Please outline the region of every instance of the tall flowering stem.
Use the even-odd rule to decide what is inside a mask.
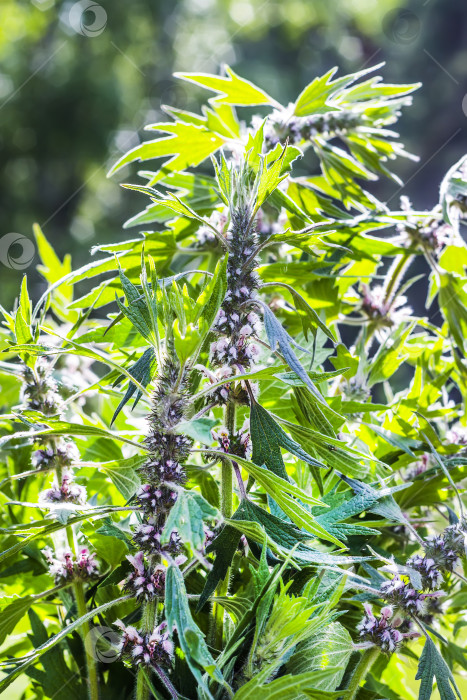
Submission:
[[[126,579],[125,586],[143,605],[140,635],[143,639],[149,635],[148,648],[161,646],[159,641],[151,639],[155,632],[158,603],[164,593],[165,583],[165,570],[161,560],[180,561],[181,542],[176,532],[170,533],[168,544],[162,544],[163,532],[168,513],[177,499],[177,488],[185,481],[185,473],[182,465],[188,456],[192,442],[190,438],[176,433],[177,426],[183,420],[187,398],[186,384],[187,378],[185,370],[173,358],[165,357],[160,365],[152,400],[152,410],[148,417],[149,429],[145,442],[148,458],[140,469],[145,481],[137,493],[137,500],[142,510],[142,522],[134,529],[133,540],[139,550],[135,555],[127,557],[135,569]],[[149,665],[157,671],[153,662],[153,653],[138,658],[137,700],[147,700],[150,696],[146,670]],[[170,664],[171,654],[162,654],[157,667]],[[124,627],[123,637],[128,633]]]
[[[381,652],[377,646],[373,646],[364,651],[353,674],[345,696],[345,700],[354,700],[358,693],[361,685],[364,681]]]
[[[235,183],[234,194],[229,204],[230,212],[230,226],[226,236],[229,252],[227,271],[227,290],[214,327],[218,338],[211,344],[212,364],[216,366],[221,377],[228,377],[248,372],[259,356],[259,346],[252,341],[255,332],[259,331],[260,320],[254,309],[259,280],[255,270],[257,262],[255,255],[259,242],[256,227],[256,222],[251,201],[247,202],[249,187],[247,173],[241,169],[232,171]],[[224,422],[226,427],[225,450],[230,452],[230,446],[236,439],[236,410],[238,405],[249,405],[249,396],[241,382],[237,382],[235,390],[228,384],[217,396],[218,401],[225,404],[224,413]],[[221,511],[224,518],[231,517],[233,510],[233,496],[234,470],[231,460],[224,459],[221,468]],[[222,606],[214,605],[214,624],[215,628],[214,643],[219,650],[222,646],[224,613]],[[218,586],[217,595],[224,596],[228,594],[230,569]],[[244,491],[241,475],[236,473],[242,495]]]

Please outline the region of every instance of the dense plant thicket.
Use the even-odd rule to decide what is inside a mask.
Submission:
[[[126,186],[150,198],[147,208],[127,223],[151,227],[142,237],[96,248],[96,260],[73,272],[69,258],[60,261],[37,226],[35,233],[47,290],[33,306],[24,278],[15,310],[3,310],[1,381],[6,414],[2,419],[2,546],[0,575],[4,586],[0,634],[6,656],[0,690],[26,698],[169,698],[361,698],[430,698],[434,682],[443,700],[461,697],[465,631],[466,524],[463,501],[467,437],[464,420],[467,313],[465,282],[467,252],[459,230],[467,211],[467,160],[462,158],[447,174],[431,211],[419,211],[404,195],[394,212],[365,188],[382,175],[400,181],[389,169],[397,156],[408,156],[392,128],[417,85],[386,85],[369,70],[338,78],[333,70],[311,82],[286,108],[228,68],[225,76],[186,74],[178,76],[215,93],[199,115],[167,106],[168,121],[148,126],[158,136],[132,150],[116,164],[114,171],[133,161],[155,161],[154,169],[139,172],[144,184]],[[416,316],[409,304],[413,290],[427,297],[425,316]],[[79,283],[96,278],[96,288],[79,297]],[[414,260],[427,274],[410,276]]]

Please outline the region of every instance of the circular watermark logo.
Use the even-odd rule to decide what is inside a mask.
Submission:
[[[120,634],[114,629],[103,626],[97,626],[92,628],[86,636],[86,648],[91,651],[93,658],[99,662],[109,664],[114,662],[119,658],[120,652],[119,645],[121,638]]]
[[[466,94],[463,99],[462,102],[462,109],[465,116],[467,117],[467,94]]]
[[[410,11],[405,9],[396,9],[387,13],[383,20],[383,30],[386,36],[393,42],[397,44],[409,44],[416,40],[420,33],[421,29],[421,22],[417,15]]]
[[[19,233],[10,232],[4,235],[0,238],[0,262],[5,266],[11,269],[20,270],[26,269],[33,261],[35,254],[35,247],[33,241]]]
[[[70,10],[68,19],[71,27],[75,32],[87,37],[92,37],[99,36],[105,30],[107,22],[107,12],[101,5],[91,0],[80,0],[73,4]]]

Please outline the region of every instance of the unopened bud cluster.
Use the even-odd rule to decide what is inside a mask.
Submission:
[[[231,225],[226,237],[230,247],[227,271],[227,291],[215,323],[216,338],[211,345],[212,364],[225,376],[248,371],[252,364],[258,361],[260,352],[258,344],[253,341],[260,329],[260,318],[252,307],[256,296],[259,283],[257,275],[254,270],[257,262],[254,253],[258,243],[256,224],[252,219],[250,210],[246,205],[232,209],[231,215]],[[230,387],[225,384],[218,393],[219,401],[224,402],[230,399]],[[235,396],[236,401],[246,402],[245,392],[241,390],[242,396]]]
[[[51,366],[45,357],[39,357],[36,362],[33,368],[25,366],[23,370],[23,375],[22,400],[26,408],[40,412],[47,416],[51,416],[59,414],[63,408],[63,402],[58,390],[58,384],[52,374]]]
[[[295,105],[291,104],[287,108],[280,110],[274,110],[269,116],[264,126],[265,141],[268,148],[272,148],[279,143],[283,144],[287,141],[291,144],[299,145],[318,137],[325,140],[347,134],[349,130],[354,130],[363,123],[361,114],[349,110],[332,112],[321,115],[312,115],[304,117],[299,117],[294,114]],[[259,126],[262,120],[255,118],[253,122]]]

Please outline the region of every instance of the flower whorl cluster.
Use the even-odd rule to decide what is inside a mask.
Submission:
[[[467,428],[459,423],[455,423],[447,432],[446,435],[446,439],[449,444],[457,445],[462,446],[467,446]]]
[[[379,617],[375,616],[370,605],[366,603],[364,604],[365,614],[357,628],[362,641],[370,642],[381,648],[382,651],[390,654],[397,650],[403,640],[404,636],[390,621],[393,615],[393,609],[389,606],[383,607]]]
[[[353,130],[363,124],[363,118],[360,113],[349,110],[332,112],[321,115],[312,115],[304,117],[299,117],[294,114],[295,104],[290,104],[285,109],[273,111],[269,116],[264,126],[264,134],[267,147],[271,148],[287,140],[291,144],[299,145],[316,137],[327,139],[346,134],[349,130]],[[255,118],[253,123],[259,125],[263,121]]]
[[[55,552],[48,546],[42,551],[49,566],[49,573],[54,579],[56,584],[67,583],[76,580],[84,581],[91,580],[97,577],[99,573],[98,563],[95,560],[95,554],[89,552],[88,548],[81,548],[76,556],[69,550],[59,550]]]
[[[417,554],[409,558],[407,565],[420,573],[422,580],[423,587],[428,590],[437,590],[443,581],[443,573],[452,573],[462,557],[466,557],[466,530],[465,523],[461,522],[447,527],[442,534],[435,535],[427,537],[424,544],[424,556]]]
[[[23,384],[21,396],[23,402],[28,409],[39,411],[47,416],[52,416],[61,412],[63,405],[62,399],[58,392],[58,384],[52,375],[52,369],[50,364],[45,357],[39,357],[36,362],[34,368],[25,366],[23,370]]]
[[[31,457],[32,466],[41,471],[55,471],[52,484],[40,493],[38,500],[39,505],[50,510],[61,504],[65,507],[82,506],[87,503],[87,495],[85,487],[76,483],[74,479],[73,464],[80,459],[79,451],[73,442],[60,439],[50,439],[35,450]],[[59,390],[59,385],[52,375],[52,366],[46,357],[39,357],[33,368],[25,366],[23,372],[22,402],[26,409],[38,411],[45,416],[55,416],[63,413],[64,405]],[[58,585],[76,580],[92,580],[98,576],[98,565],[95,559],[95,555],[86,548],[81,548],[76,555],[68,549],[59,549],[55,552],[48,546],[42,552],[48,565],[50,574]]]
[[[126,658],[133,664],[137,666],[143,665],[148,667],[151,666],[156,668],[160,666],[167,668],[171,666],[174,650],[174,645],[168,632],[166,623],[163,623],[155,628],[151,633],[144,633],[140,632],[131,626],[125,626],[122,621],[118,620],[114,624],[122,630],[119,651],[121,657]]]
[[[408,247],[414,247],[424,251],[429,251],[438,253],[442,250],[444,246],[450,243],[453,237],[453,230],[451,226],[443,221],[442,213],[440,208],[435,208],[429,217],[418,214],[413,210],[412,205],[409,198],[405,195],[401,197],[401,209],[405,215],[404,221],[397,224],[396,228],[403,244]]]
[[[426,555],[434,560],[437,566],[451,573],[463,555],[465,557],[465,533],[460,524],[448,526],[441,535],[436,535],[428,537],[425,544],[425,549]]]
[[[218,337],[211,345],[212,363],[220,369],[223,376],[227,377],[234,374],[233,367],[247,372],[253,362],[257,361],[259,354],[259,346],[252,341],[252,336],[260,330],[260,318],[252,309],[252,302],[256,297],[259,281],[254,270],[256,263],[253,252],[258,243],[255,224],[251,222],[251,212],[247,206],[240,206],[232,210],[230,231],[225,235],[230,247],[227,269],[227,290],[225,298],[217,317],[214,330],[218,332]],[[224,386],[218,397],[220,401],[229,399],[228,385]],[[235,397],[240,401],[246,397]],[[240,389],[241,394],[245,394],[244,390]]]
[[[361,305],[362,312],[367,316],[369,320],[375,323],[379,326],[391,328],[399,325],[411,315],[412,311],[410,307],[404,305],[408,299],[404,296],[399,296],[393,299],[387,299],[385,290],[382,286],[376,285],[371,288],[366,284],[362,285],[363,295]]]
[[[206,224],[201,225],[196,232],[196,245],[203,248],[213,247],[217,248],[219,246],[219,242],[211,226],[214,226],[220,235],[224,235],[224,231],[228,220],[227,215],[224,211],[215,210],[209,218],[210,226]]]
[[[164,591],[165,579],[165,568],[159,564],[145,563],[143,551],[138,551],[134,556],[128,555],[126,559],[133,565],[134,569],[125,580],[124,585],[124,589],[128,592],[134,595],[137,600],[151,600],[162,595]]]
[[[242,427],[242,428],[234,433],[230,433],[226,427],[220,427],[211,431],[214,439],[217,440],[222,451],[229,454],[238,456],[247,459],[251,459],[251,438],[250,433],[249,422],[247,419]]]
[[[423,556],[419,554],[415,554],[407,560],[407,566],[417,571],[421,577],[423,590],[434,590],[438,589],[444,580],[441,572],[434,561],[431,557]]]
[[[35,450],[32,456],[31,461],[33,466],[39,469],[54,469],[58,470],[70,468],[74,462],[79,460],[80,455],[75,443],[62,440],[54,441],[53,447],[51,445]]]
[[[404,475],[404,480],[409,481],[414,479],[422,474],[427,471],[431,464],[432,459],[430,453],[425,453],[414,463],[413,463]]]
[[[383,608],[380,620],[376,619],[369,607],[365,605],[366,613],[358,628],[361,637],[379,646],[386,651],[394,651],[404,637],[414,636],[410,631],[414,617],[430,625],[433,621],[434,616],[443,612],[438,599],[444,593],[438,590],[444,580],[443,573],[452,572],[461,558],[466,556],[465,540],[467,532],[467,525],[464,520],[447,527],[442,534],[428,537],[424,543],[424,554],[414,554],[407,561],[407,567],[419,573],[421,580],[421,587],[427,594],[417,589],[397,573],[392,579],[384,582],[380,587],[380,595],[391,607]],[[401,630],[393,630],[382,639],[379,631],[388,629],[387,621],[392,615],[392,609],[398,612],[397,624],[393,623],[392,627],[397,627]],[[397,640],[398,635],[392,632],[398,632],[401,637]],[[407,633],[401,632],[409,629]]]
[[[65,468],[61,474],[61,482],[59,483],[57,476],[54,477],[51,488],[47,489],[40,493],[38,502],[42,505],[64,503],[79,505],[84,505],[87,500],[87,495],[85,487],[78,484],[73,480],[73,473]]]
[[[389,581],[384,582],[380,588],[381,596],[396,608],[410,616],[421,615],[425,610],[425,599],[428,594],[421,593],[415,589],[408,583],[404,582],[400,577],[396,575]]]

